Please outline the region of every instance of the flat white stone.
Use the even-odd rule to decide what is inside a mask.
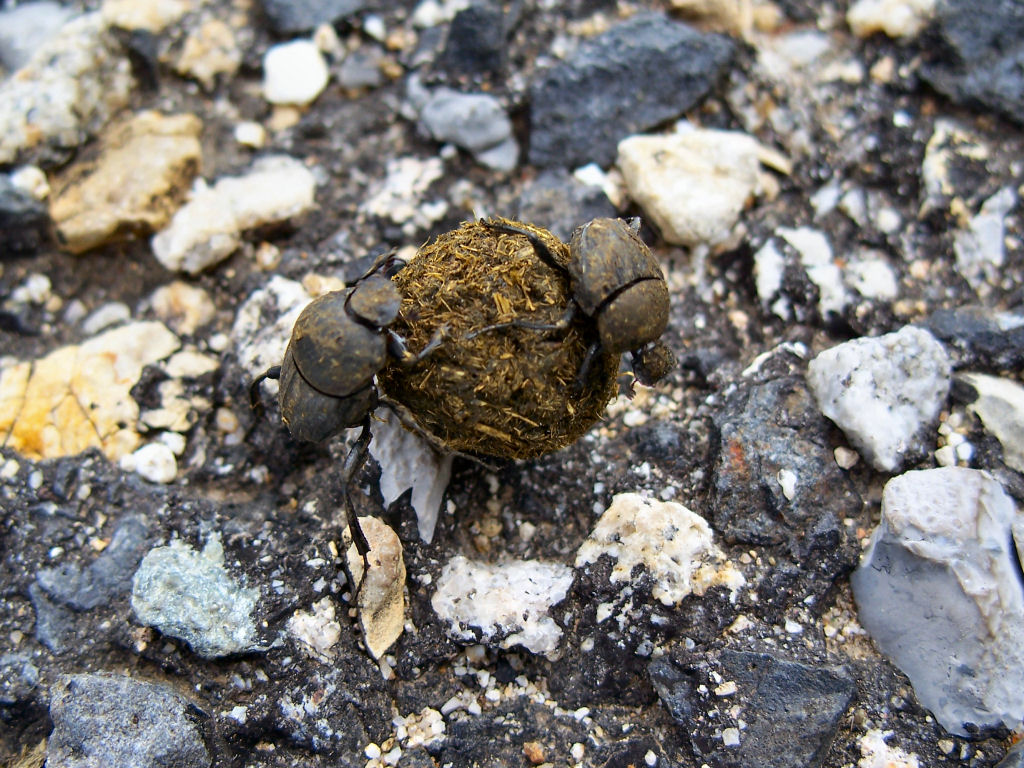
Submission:
[[[879,470],[893,472],[902,465],[905,453],[913,447],[920,434],[938,415],[949,389],[951,365],[944,347],[927,331],[909,325],[897,332],[878,337],[852,340],[823,351],[808,365],[807,382],[823,413],[840,427],[857,450]]]

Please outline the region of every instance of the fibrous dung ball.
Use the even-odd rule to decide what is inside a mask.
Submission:
[[[394,278],[403,296],[399,317],[392,326],[414,353],[428,344],[438,328],[444,328],[442,345],[424,360],[409,368],[392,361],[377,378],[383,394],[406,407],[419,426],[450,449],[476,455],[512,459],[536,457],[572,444],[600,418],[615,391],[619,356],[599,354],[581,388],[576,381],[595,333],[593,321],[578,312],[567,330],[547,330],[523,326],[556,324],[572,305],[566,274],[543,262],[525,236],[497,231],[480,222],[471,222],[426,244]],[[505,222],[537,234],[559,264],[569,260],[569,248],[545,229],[516,222]]]

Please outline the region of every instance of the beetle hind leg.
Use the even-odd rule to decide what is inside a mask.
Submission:
[[[349,531],[357,551],[363,560],[364,568],[364,581],[369,568],[368,554],[370,550],[370,546],[359,522],[350,494],[350,486],[355,476],[366,460],[370,438],[370,419],[368,415],[363,421],[360,433],[355,443],[349,451],[344,462],[342,476],[342,501],[345,511]],[[360,585],[353,585],[353,600],[358,593]]]

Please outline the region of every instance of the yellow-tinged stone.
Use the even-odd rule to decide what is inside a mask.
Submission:
[[[373,657],[379,660],[401,634],[404,628],[405,604],[405,583],[406,573],[401,542],[396,534],[387,524],[375,517],[360,517],[359,521],[371,548],[368,554],[369,568],[364,576],[363,560],[352,543],[346,553],[349,570],[355,583],[359,585],[357,604],[360,622],[367,647]],[[345,532],[346,544],[350,544],[350,535],[347,526]]]
[[[176,64],[176,69],[179,74],[195,78],[208,90],[213,90],[218,75],[233,75],[238,69],[242,60],[242,52],[238,46],[232,28],[219,19],[212,19],[205,22],[197,29],[192,31],[186,39],[182,52]]]
[[[200,168],[201,150],[199,138],[203,123],[193,114],[167,116],[155,111],[142,111],[109,129],[105,134],[99,156],[95,161],[76,164],[60,175],[54,186],[61,191],[53,196],[50,212],[66,248],[76,254],[130,235],[147,234],[163,227],[181,204]]]
[[[32,459],[43,459],[75,454],[92,447],[98,447],[112,461],[135,450],[141,440],[135,430],[139,409],[130,392],[145,366],[166,358],[180,347],[179,339],[160,322],[139,322],[111,330],[76,346],[62,347],[35,361],[18,361],[0,369],[0,443]]]
[[[109,25],[131,30],[143,30],[153,33],[158,33],[179,19],[196,6],[195,0],[147,0],[143,2],[136,0],[105,0],[101,8],[102,19]]]

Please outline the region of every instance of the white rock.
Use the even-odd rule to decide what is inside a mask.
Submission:
[[[274,104],[306,105],[312,103],[326,87],[329,77],[329,71],[323,55],[312,40],[296,40],[291,42],[273,46],[266,52],[263,63],[264,71],[263,92],[267,101]]]
[[[830,313],[841,314],[848,301],[840,268],[834,261],[832,248],[823,232],[806,227],[792,228],[780,227],[777,233],[798,252],[801,262],[808,277],[819,289],[819,311],[824,316]]]
[[[848,260],[844,272],[844,277],[847,284],[865,298],[889,301],[896,299],[899,294],[899,286],[895,272],[885,258],[879,255],[864,254]]]
[[[174,453],[168,445],[160,442],[155,442],[144,445],[132,453],[121,458],[120,463],[121,468],[127,471],[133,471],[150,482],[165,484],[173,481],[177,473],[177,463]]]
[[[1017,195],[1013,188],[1007,186],[985,201],[977,215],[971,219],[966,230],[959,230],[955,233],[954,248],[957,269],[976,291],[988,288],[986,284],[997,285],[1002,278],[1001,269],[1005,260],[1005,216],[1017,204]]]
[[[326,597],[313,604],[311,612],[296,611],[286,624],[288,632],[319,655],[329,657],[333,655],[332,647],[341,639],[341,626],[336,619],[334,603],[331,598]]]
[[[823,413],[840,427],[853,445],[877,470],[893,472],[902,465],[905,452],[914,447],[922,432],[937,416],[948,392],[951,367],[945,349],[929,332],[908,325],[897,332],[874,338],[855,339],[823,351],[808,365],[807,382]]]
[[[958,375],[957,379],[965,382],[977,392],[978,398],[968,406],[982,421],[987,431],[998,439],[1003,449],[1003,458],[1007,465],[1020,472],[1024,472],[1024,388],[1017,382],[1004,378],[983,374],[970,373]]]
[[[883,731],[879,729],[869,729],[858,741],[862,757],[857,763],[858,768],[920,768],[918,757],[913,753],[908,753],[897,746],[889,746],[885,740],[893,736],[893,731]]]
[[[10,181],[17,188],[29,194],[33,199],[44,200],[49,196],[51,189],[45,172],[37,166],[27,165],[17,169],[10,174]]]
[[[444,172],[443,164],[440,158],[434,157],[424,160],[414,157],[389,158],[386,164],[386,178],[374,185],[371,193],[360,209],[371,215],[389,219],[400,224],[410,222],[417,227],[425,228],[446,213],[447,206],[428,215],[420,203],[420,198],[434,181],[442,177]]]
[[[312,298],[301,283],[275,275],[264,287],[253,292],[238,310],[231,332],[231,342],[240,364],[250,377],[258,376],[271,366],[280,364],[298,316]],[[266,385],[269,391],[276,393],[276,383],[267,381]],[[268,325],[263,318],[277,318]]]
[[[782,287],[785,268],[785,258],[778,248],[774,239],[769,239],[757,252],[754,256],[754,263],[755,285],[758,296],[764,308],[768,309],[777,298]],[[779,307],[780,316],[784,319],[788,319],[788,302],[784,298]]]
[[[257,149],[263,147],[266,142],[266,131],[263,126],[259,123],[251,121],[244,121],[239,123],[235,126],[234,133],[235,140],[242,145]]]
[[[714,130],[694,130],[689,132],[654,136],[639,135],[626,138],[618,144],[618,162],[630,195],[654,222],[668,242],[691,246],[699,244],[717,245],[728,241],[741,213],[749,200],[761,192],[760,167],[761,147],[753,137],[742,133]]]
[[[63,6],[59,3],[45,0],[38,2],[30,2],[20,4],[0,10],[0,65],[11,71],[16,71],[28,63],[37,49],[44,45],[57,34],[61,26],[73,16],[74,10]]]
[[[442,620],[449,622],[449,633],[453,638],[466,642],[476,641],[478,636],[470,627],[476,628],[486,643],[497,635],[506,635],[501,641],[502,649],[521,645],[533,653],[554,657],[562,631],[548,615],[551,607],[564,599],[572,583],[573,575],[572,569],[564,565],[533,560],[491,564],[471,561],[460,555],[451,559],[445,566],[437,582],[437,589],[431,600],[432,607]]]
[[[632,582],[635,566],[643,566],[654,582],[651,596],[668,606],[675,605],[692,592],[701,596],[712,586],[723,585],[735,592],[745,583],[744,576],[734,569],[714,543],[710,527],[704,519],[678,503],[647,499],[634,492],[616,495],[588,538],[578,550],[575,563],[577,569],[597,561],[601,555],[608,555],[616,561],[611,574],[611,582]]]
[[[957,192],[953,174],[958,163],[966,162],[971,163],[984,162],[990,155],[990,150],[978,136],[956,122],[947,118],[940,118],[935,121],[933,133],[926,146],[920,173],[925,193],[925,199],[922,205],[922,212],[947,209],[950,198]]]
[[[177,21],[197,4],[196,0],[149,0],[143,3],[136,0],[104,0],[101,10],[104,19],[109,25],[130,30],[144,30],[151,33],[158,33]]]
[[[129,103],[134,85],[130,65],[123,48],[107,31],[99,13],[90,13],[67,22],[55,36],[35,50],[31,60],[14,76],[0,82],[0,165],[16,162],[20,153],[45,142],[64,147],[75,147],[82,143],[83,137],[97,133],[110,118]]]
[[[861,622],[880,648],[908,676],[921,703],[932,711],[939,723],[950,732],[964,737],[971,733],[970,724],[984,728],[1004,725],[1011,729],[1021,728],[1024,717],[1024,590],[1019,573],[1019,560],[1024,554],[1024,518],[996,480],[978,470],[952,467],[909,472],[890,480],[883,492],[881,521],[851,581]]]
[[[877,32],[882,32],[892,38],[910,38],[922,31],[934,15],[936,4],[935,0],[858,0],[847,11],[847,22],[854,34],[860,37],[867,37]]]
[[[316,184],[314,175],[302,162],[286,156],[267,156],[256,161],[249,172],[241,176],[221,178],[212,188],[199,181],[189,202],[176,212],[169,226],[153,238],[152,245],[155,257],[170,271],[185,271],[194,275],[228,257],[240,244],[242,231],[266,224],[285,220],[313,208]]]
[[[381,468],[380,487],[385,506],[389,505],[411,488],[411,504],[417,515],[418,530],[422,541],[431,543],[444,494],[451,474],[453,455],[441,455],[417,434],[404,428],[394,413],[385,407],[379,411],[372,427],[373,437],[369,447],[370,452]]]

